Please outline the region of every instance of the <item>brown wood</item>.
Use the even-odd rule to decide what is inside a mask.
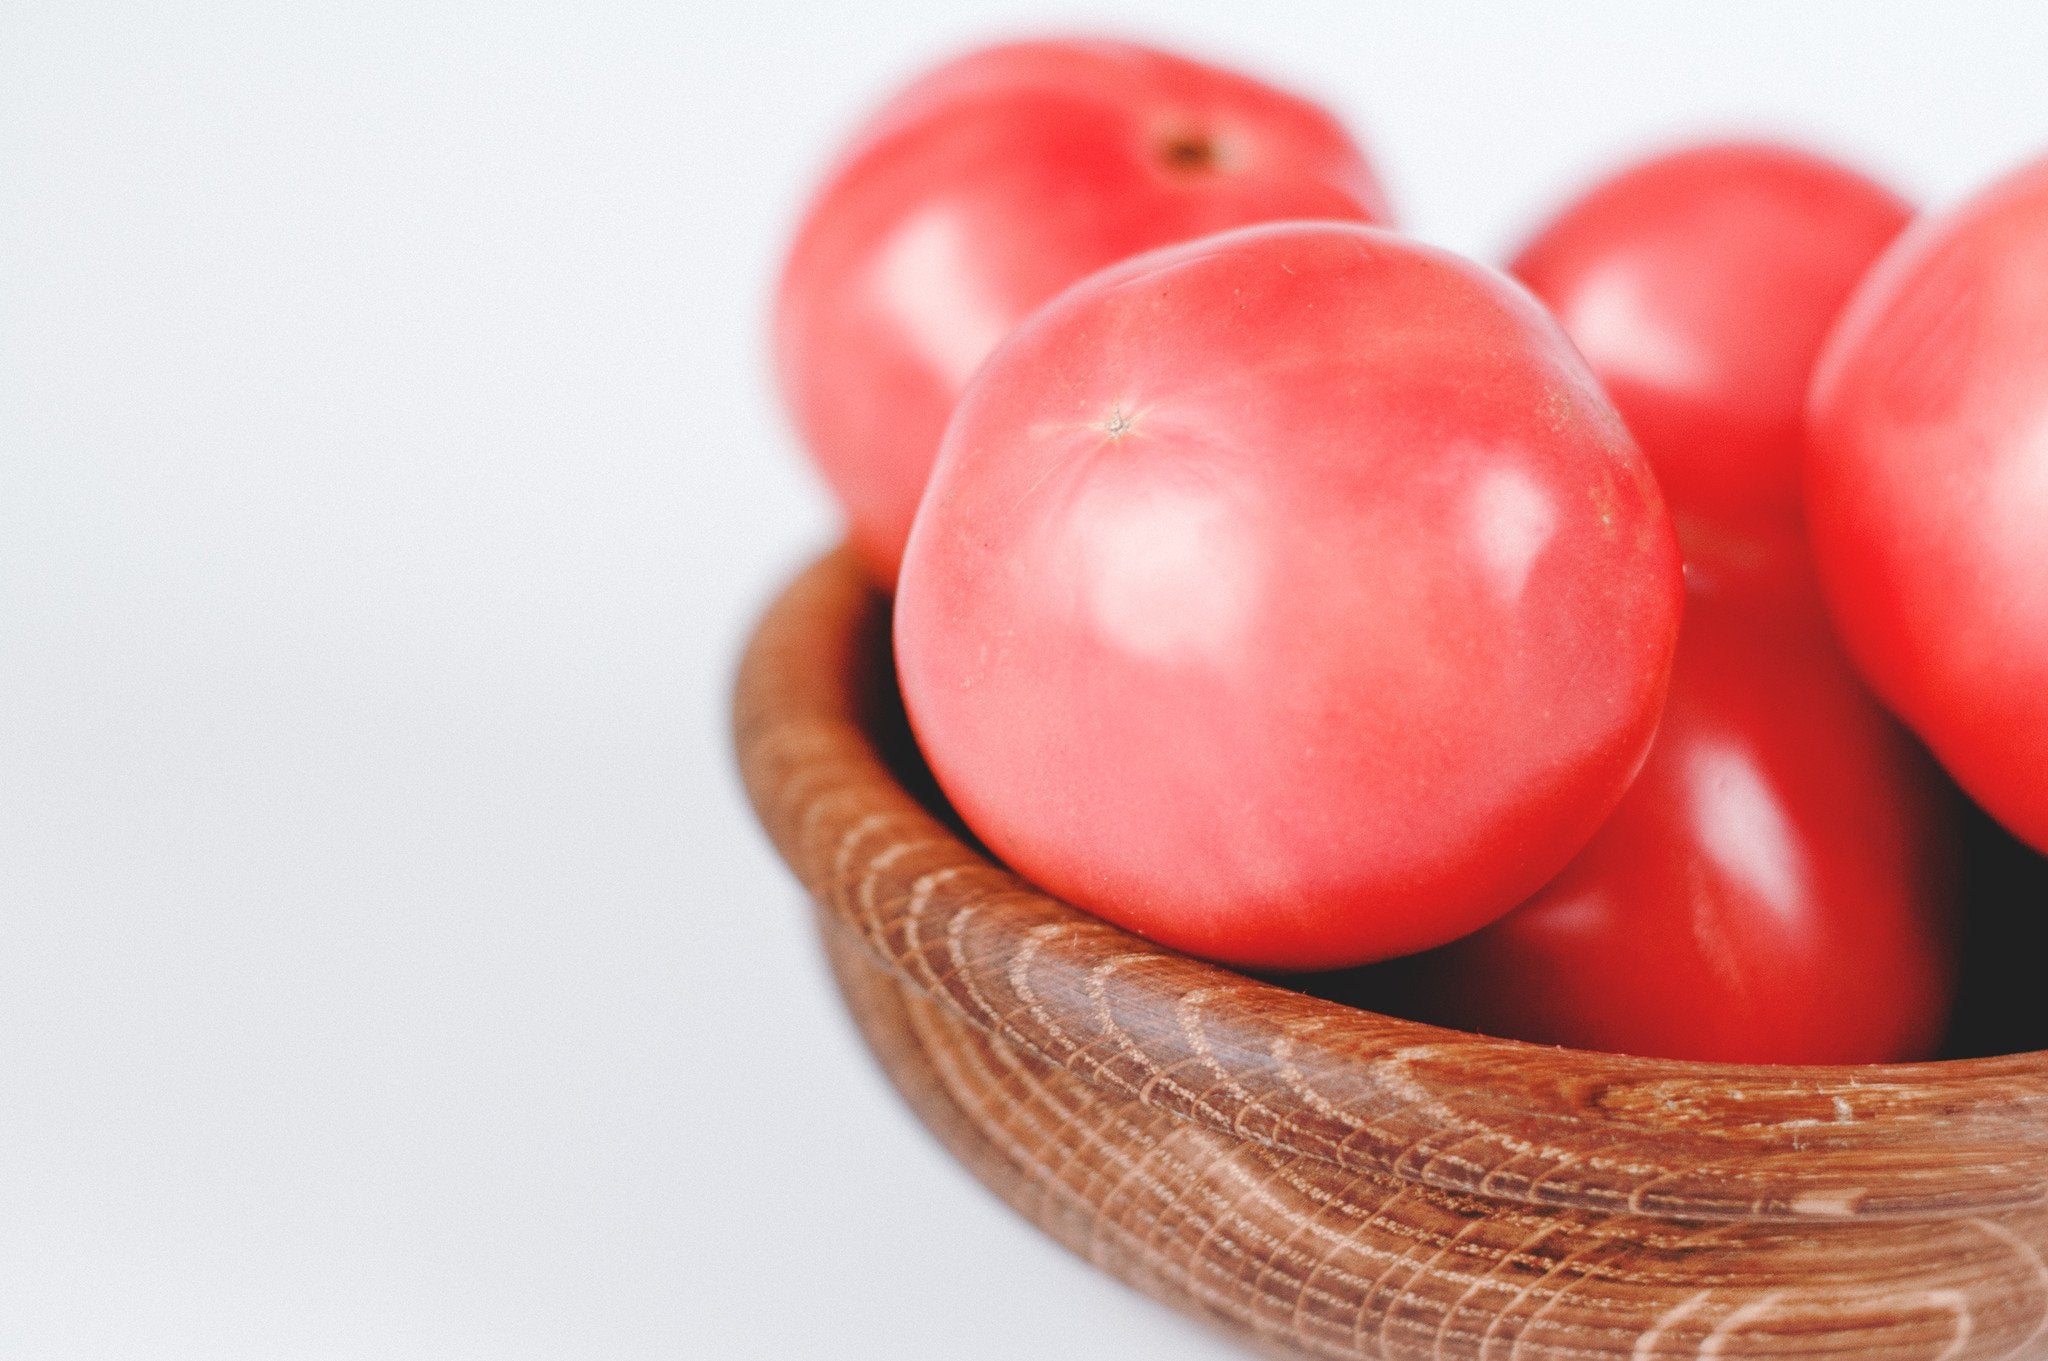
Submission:
[[[822,935],[855,1018],[900,1090],[957,1157],[1031,1221],[1119,1278],[1270,1353],[1313,1356],[1548,1361],[1663,1357],[2048,1358],[2048,1053],[1888,1067],[1766,1067],[1676,1063],[1540,1047],[1447,1031],[1322,1000],[1167,952],[1040,893],[992,863],[913,794],[922,782],[891,705],[886,608],[842,550],[807,570],[770,610],[747,650],[735,692],[739,763],[761,821],[817,903]]]

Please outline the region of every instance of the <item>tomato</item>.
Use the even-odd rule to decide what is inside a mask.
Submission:
[[[1432,947],[1491,921],[1563,867],[1611,810],[1647,752],[1666,682],[1683,597],[1676,544],[1652,474],[1569,343],[1525,292],[1494,271],[1367,227],[1286,223],[1237,231],[1150,254],[1085,280],[1029,319],[988,362],[956,410],[904,561],[894,622],[899,674],[914,733],[962,819],[1010,866],[1050,891],[1164,944],[1248,968],[1331,968]]]
[[[1875,258],[1908,222],[1909,207],[1884,187],[1826,160],[1782,146],[1714,143],[1660,156],[1622,172],[1567,207],[1516,259],[1510,269],[1551,307],[1612,397],[1659,477],[1676,518],[1709,521],[1709,534],[1797,520],[1803,402],[1815,356],[1846,299]]]
[[[1381,190],[1362,153],[1329,115],[1308,102],[1238,74],[1133,45],[1098,41],[1040,41],[993,47],[945,65],[908,87],[865,128],[808,210],[790,252],[775,303],[775,341],[781,385],[809,449],[848,516],[851,540],[879,581],[891,583],[947,418],[966,381],[995,344],[1029,311],[1082,276],[1143,250],[1240,225],[1291,218],[1386,219]]]
[[[1963,787],[2024,841],[2048,850],[2048,159],[2026,167],[1946,216],[1923,223],[1887,254],[1855,296],[1820,359],[1811,396],[1805,487],[1813,550],[1824,592],[1848,650],[1878,694],[1914,728]]]
[[[1742,1062],[1831,1063],[1899,1061],[1931,1056],[1944,1031],[1957,963],[1954,829],[1948,792],[1925,755],[1860,685],[1815,610],[1766,610],[1697,591],[1689,599],[1663,724],[1643,772],[1586,851],[1523,907],[1422,963],[1416,992],[1429,1019],[1502,1036],[1650,1056]]]

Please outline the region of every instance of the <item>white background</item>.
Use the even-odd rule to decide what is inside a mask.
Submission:
[[[831,512],[780,417],[763,364],[765,293],[806,187],[861,112],[922,63],[993,34],[1104,27],[1239,62],[1326,99],[1369,140],[1405,223],[1423,237],[1496,260],[1588,175],[1637,150],[1701,132],[1781,131],[1850,158],[1925,201],[1947,201],[2048,145],[2048,7],[1905,4],[1132,4],[1093,11],[994,4],[162,4],[0,3],[0,1357],[1202,1358],[1229,1349],[1060,1253],[945,1161],[871,1069],[830,993],[795,889],[745,812],[727,752],[724,702],[745,628],[778,581],[833,536]]]

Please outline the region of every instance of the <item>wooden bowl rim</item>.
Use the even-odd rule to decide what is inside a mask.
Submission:
[[[892,973],[1005,1042],[1108,1088],[1275,1151],[1497,1200],[1699,1220],[1953,1217],[1995,1212],[2048,1199],[2048,1052],[1894,1065],[1760,1066],[1650,1059],[1547,1047],[1453,1031],[1325,1001],[1160,948],[1035,889],[989,860],[929,812],[891,771],[876,738],[875,684],[888,674],[887,603],[843,546],[799,573],[766,612],[746,648],[734,687],[734,731],[740,772],[763,824],[807,890]]]

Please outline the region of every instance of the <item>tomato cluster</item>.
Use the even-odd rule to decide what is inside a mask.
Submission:
[[[1941,767],[2023,840],[2048,848],[2048,167],[2026,170],[1955,214],[1921,220],[1891,191],[1828,160],[1780,146],[1719,143],[1656,157],[1605,182],[1562,211],[1502,273],[1397,234],[1365,154],[1328,113],[1251,78],[1126,43],[1042,40],[975,52],[912,83],[858,134],[799,228],[776,302],[777,363],[802,434],[848,514],[851,541],[894,600],[897,668],[916,741],[959,817],[1007,864],[1042,887],[1163,944],[1249,969],[1329,970],[1411,955],[1417,1013],[1496,1034],[1626,1052],[1765,1062],[1854,1062],[1928,1056],[1942,1040],[1958,975],[1959,800]]]

